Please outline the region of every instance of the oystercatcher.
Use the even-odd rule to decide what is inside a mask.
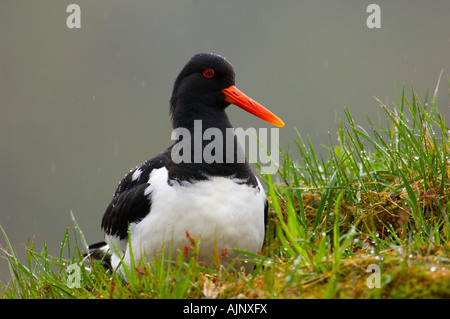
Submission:
[[[212,162],[198,157],[195,152],[204,152],[210,140],[201,141],[200,147],[189,149],[184,148],[183,161],[173,161],[174,146],[181,141],[180,137],[167,149],[133,169],[122,179],[103,217],[101,226],[105,234],[105,242],[91,246],[91,254],[100,258],[109,246],[109,262],[113,269],[120,268],[121,259],[127,266],[131,265],[129,246],[131,241],[132,253],[136,263],[144,256],[151,258],[160,253],[162,248],[182,249],[191,245],[192,238],[200,239],[198,259],[208,265],[212,265],[214,254],[226,252],[228,256],[221,262],[228,263],[240,255],[233,251],[234,248],[256,253],[262,248],[264,238],[268,204],[264,191],[258,179],[253,173],[247,161],[238,161],[236,155],[240,147],[234,134],[232,135],[234,142],[232,161],[226,154],[227,149],[223,143],[223,158]],[[284,126],[283,122],[275,115],[237,89],[235,85],[235,73],[230,63],[218,54],[200,53],[191,58],[176,78],[170,103],[170,111],[173,129],[181,129],[191,134],[192,144],[199,142],[194,140],[196,122],[201,121],[201,133],[213,128],[227,135],[232,127],[225,110],[231,103],[277,126]],[[249,270],[250,265],[233,261],[233,265],[242,266]],[[172,251],[172,257],[177,255]]]

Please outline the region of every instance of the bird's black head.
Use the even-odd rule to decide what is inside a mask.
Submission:
[[[227,125],[229,123],[224,110],[230,103],[234,104],[255,115],[277,126],[284,126],[284,123],[277,117],[261,105],[244,94],[235,87],[235,73],[230,63],[224,58],[216,54],[208,53],[200,53],[193,56],[184,67],[175,80],[172,96],[170,102],[170,111],[174,128],[187,126],[195,120],[225,121]]]
[[[186,113],[180,108],[185,108],[191,105],[199,108],[202,106],[206,107],[223,109],[230,104],[225,99],[224,93],[220,91],[235,84],[235,74],[232,66],[226,59],[218,55],[209,53],[200,53],[193,56],[185,66],[176,78],[170,103],[172,118],[176,117],[178,113]]]

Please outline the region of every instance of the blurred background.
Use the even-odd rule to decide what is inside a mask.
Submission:
[[[25,257],[24,245],[35,236],[35,249],[40,250],[46,242],[50,254],[58,255],[60,242],[69,225],[71,238],[74,232],[70,214],[71,210],[89,243],[103,240],[100,228],[101,218],[119,181],[129,170],[169,146],[171,129],[168,107],[174,79],[191,56],[199,52],[214,52],[226,57],[235,68],[237,86],[283,119],[287,126],[279,131],[281,146],[295,148],[296,127],[304,139],[309,135],[316,150],[326,150],[319,145],[330,145],[329,134],[336,141],[337,119],[344,118],[343,110],[347,107],[359,124],[367,127],[366,114],[376,123],[385,123],[383,112],[373,95],[389,105],[396,101],[396,87],[399,93],[404,82],[409,97],[413,85],[422,99],[428,87],[433,93],[440,73],[444,69],[438,102],[442,113],[450,118],[447,77],[450,69],[450,0],[368,1],[336,0],[284,1],[258,0],[127,1],[97,0],[48,1],[2,0],[0,4],[0,222],[15,249]],[[271,127],[266,123],[235,107],[229,107],[228,114],[235,127]],[[76,2],[81,8],[81,29],[70,29],[66,26],[67,6]],[[381,6],[381,29],[369,29],[366,24],[368,5],[374,2]],[[0,259],[0,280],[9,278],[7,263]],[[0,245],[5,246],[5,239],[0,234]]]

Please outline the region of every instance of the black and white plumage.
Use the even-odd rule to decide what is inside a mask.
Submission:
[[[247,162],[229,161],[225,160],[226,150],[224,145],[224,160],[211,163],[202,162],[194,162],[194,152],[190,153],[192,161],[176,163],[172,160],[172,149],[177,141],[169,148],[130,171],[120,183],[103,217],[101,226],[105,234],[106,245],[110,247],[111,265],[114,269],[119,266],[121,257],[129,267],[130,261],[128,234],[130,234],[134,257],[136,262],[145,254],[149,259],[161,251],[162,246],[180,249],[190,244],[185,232],[195,238],[201,238],[199,256],[199,260],[210,265],[216,251],[221,252],[228,248],[228,259],[231,260],[238,256],[231,250],[235,248],[255,253],[259,251],[263,245],[267,211],[267,199],[260,183]],[[203,133],[207,128],[218,128],[223,132],[232,126],[225,112],[226,107],[232,103],[278,126],[284,126],[283,122],[259,104],[246,96],[234,86],[234,70],[227,60],[220,56],[213,54],[200,53],[194,56],[185,66],[176,79],[170,104],[170,111],[174,128],[184,128],[193,133],[195,120],[201,120]],[[235,135],[234,159],[239,146]],[[92,251],[97,251],[106,247],[97,244]],[[203,149],[209,141],[202,141]]]

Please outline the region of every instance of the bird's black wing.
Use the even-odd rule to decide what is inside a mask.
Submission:
[[[163,152],[157,156],[145,162],[129,172],[122,180],[118,186],[111,201],[104,214],[101,225],[102,228],[107,235],[117,236],[121,239],[127,238],[128,228],[129,224],[136,222],[142,219],[150,212],[151,202],[151,194],[144,194],[146,189],[149,185],[148,183],[150,174],[152,170],[165,166],[168,160],[167,154]],[[138,169],[140,172],[139,177],[132,177]]]

